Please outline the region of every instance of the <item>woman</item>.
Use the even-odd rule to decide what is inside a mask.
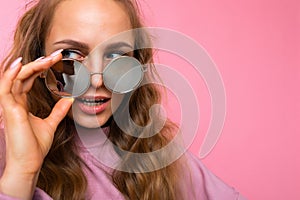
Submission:
[[[144,166],[156,166],[171,154],[161,154],[159,158],[147,156],[140,160],[134,158],[129,152],[146,154],[160,149],[167,145],[177,130],[176,126],[167,121],[162,129],[152,137],[139,137],[149,134],[135,129],[128,122],[124,107],[129,106],[130,116],[137,125],[144,127],[150,123],[149,111],[152,105],[160,103],[160,90],[152,84],[147,84],[128,93],[116,94],[104,84],[101,66],[121,56],[134,57],[142,64],[152,63],[152,50],[148,48],[138,50],[137,46],[150,42],[146,33],[130,35],[115,43],[121,44],[112,48],[105,42],[117,34],[142,27],[135,2],[128,0],[71,0],[67,1],[57,0],[41,0],[21,17],[15,34],[13,48],[4,63],[0,86],[0,104],[3,110],[2,115],[5,126],[1,133],[0,199],[146,199],[238,199],[239,195],[235,190],[229,187],[213,175],[192,155],[186,154],[172,164],[147,171],[135,171]],[[99,50],[95,59],[86,65],[91,73],[89,86],[83,93],[72,98],[60,98],[52,93],[57,93],[48,82],[52,79],[44,72],[60,63],[62,59],[85,60],[95,49]],[[102,127],[107,137],[112,144],[111,152],[121,159],[117,168],[113,169],[98,161],[86,148],[78,136],[78,132],[92,132]],[[150,64],[144,74],[143,83],[151,80],[155,74],[155,68]],[[150,130],[154,130],[159,122],[152,122]],[[127,132],[115,120],[120,118]],[[128,130],[136,135],[127,134]],[[94,64],[101,60],[102,64]]]

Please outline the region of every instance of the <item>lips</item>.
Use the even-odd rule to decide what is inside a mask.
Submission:
[[[105,110],[110,100],[110,98],[104,97],[83,97],[81,98],[77,98],[79,109],[80,107],[81,111],[85,113],[90,115],[94,114],[98,114]]]

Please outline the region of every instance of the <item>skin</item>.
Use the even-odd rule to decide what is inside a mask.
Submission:
[[[40,167],[41,167],[43,160],[48,152],[51,145],[56,127],[67,113],[72,103],[73,99],[62,99],[58,101],[49,117],[45,119],[41,119],[32,115],[27,111],[26,102],[26,95],[32,86],[34,79],[38,77],[40,73],[61,59],[63,55],[59,54],[54,57],[50,56],[37,62],[33,62],[23,66],[19,63],[13,68],[6,71],[0,81],[0,103],[3,110],[3,116],[5,123],[6,157],[6,165],[2,176],[0,180],[0,192],[15,197],[22,199],[31,199],[36,183]]]
[[[74,116],[74,120],[83,127],[88,128],[94,128],[103,125],[109,118],[112,114],[109,103],[102,112],[91,115],[85,113],[80,110],[78,99],[67,98],[59,100],[56,104],[48,118],[42,119],[36,117],[29,113],[26,104],[26,95],[30,90],[35,79],[44,71],[49,68],[55,63],[62,59],[62,54],[58,53],[55,55],[51,55],[36,62],[32,62],[23,66],[18,62],[14,67],[6,71],[0,81],[0,105],[3,109],[3,116],[5,123],[6,157],[6,166],[0,181],[0,192],[15,197],[22,199],[32,199],[33,194],[42,163],[50,148],[52,143],[55,130],[60,121],[68,114]],[[69,48],[79,50],[85,56],[87,55],[100,44],[116,34],[131,29],[129,20],[121,5],[113,1],[101,0],[72,0],[68,1],[64,1],[58,6],[53,19],[52,26],[45,44],[45,48],[46,56],[57,50]],[[103,96],[109,98],[113,95],[103,86],[102,76],[91,78],[91,86],[84,96]],[[89,71],[96,72],[103,69],[97,65],[93,65],[93,62],[87,60]],[[103,59],[109,43],[96,48],[100,55]],[[133,46],[133,37],[126,37],[123,41]],[[84,44],[84,49],[76,44]],[[72,111],[69,109],[74,102]],[[106,62],[105,58],[102,62]]]
[[[65,1],[59,5],[54,16],[51,30],[49,36],[46,40],[46,53],[50,53],[58,49],[72,49],[80,51],[83,56],[87,56],[93,49],[94,53],[89,57],[97,57],[97,62],[91,59],[85,62],[90,72],[102,72],[103,68],[98,66],[102,66],[108,62],[105,57],[115,55],[107,55],[115,52],[108,52],[107,47],[112,44],[120,42],[125,42],[132,47],[121,47],[119,50],[128,51],[133,49],[134,41],[132,36],[124,38],[121,37],[113,41],[105,42],[116,34],[129,30],[131,27],[130,21],[126,13],[120,4],[115,3],[114,1],[96,0],[81,1],[79,0],[73,0],[71,1]],[[82,111],[79,106],[80,101],[76,98],[71,111],[70,114],[74,119],[77,124],[83,127],[90,128],[96,128],[103,125],[112,116],[111,99],[107,104],[107,105],[103,111],[99,113],[88,114]],[[94,75],[91,79],[91,88],[82,96],[90,98],[97,97],[112,98],[112,93],[106,89],[103,83],[102,76],[98,75]],[[73,41],[83,44],[84,48],[80,47],[72,42]],[[123,99],[120,94],[118,99]],[[62,19],[69,19],[67,20],[60,20]],[[102,61],[100,59],[104,57]]]

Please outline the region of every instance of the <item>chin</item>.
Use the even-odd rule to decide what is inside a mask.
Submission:
[[[95,115],[88,115],[84,113],[83,113],[79,110],[74,108],[73,107],[72,112],[69,113],[69,116],[73,119],[76,124],[82,127],[87,128],[97,128],[101,127],[107,123],[112,115],[111,112],[105,112]]]
[[[97,128],[101,127],[106,124],[106,123],[108,120],[109,119],[105,120],[101,119],[97,119],[97,117],[95,117],[92,119],[87,120],[87,118],[83,119],[77,118],[79,119],[75,118],[74,121],[75,123],[80,126],[86,128]]]

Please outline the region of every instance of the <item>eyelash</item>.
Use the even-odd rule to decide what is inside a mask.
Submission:
[[[85,56],[85,55],[78,50],[70,49],[66,49],[62,52],[63,58],[69,58],[80,61],[84,60]],[[109,52],[104,54],[104,59],[107,60],[111,60],[117,57],[124,56],[129,56],[129,53],[123,52],[125,51],[117,50],[113,50]],[[115,54],[118,54],[115,56],[111,56]]]
[[[75,60],[79,60],[80,61],[84,59],[85,57],[80,51],[72,49],[65,49],[66,50],[63,50],[62,54],[64,59],[65,58],[70,58]]]
[[[117,58],[115,57],[125,56],[129,55],[123,51],[118,50],[114,50],[112,51],[111,51],[107,53],[104,54],[104,58],[109,60],[112,59]],[[112,56],[110,55],[115,55],[113,54],[117,54],[117,56]]]

